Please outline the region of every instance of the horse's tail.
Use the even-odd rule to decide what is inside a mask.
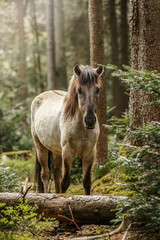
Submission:
[[[34,181],[34,188],[36,188],[36,190],[38,186],[38,191],[40,193],[44,193],[44,187],[43,183],[41,179],[41,166],[38,160],[37,152],[36,151],[36,147],[35,150],[36,157],[35,162],[35,166]],[[51,177],[51,172],[53,161],[53,154],[52,152],[48,150],[48,165],[50,172],[50,179]]]

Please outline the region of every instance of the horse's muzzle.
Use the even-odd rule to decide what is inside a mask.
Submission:
[[[87,129],[94,129],[95,127],[96,122],[96,118],[93,114],[93,116],[87,116],[84,118],[85,126]]]

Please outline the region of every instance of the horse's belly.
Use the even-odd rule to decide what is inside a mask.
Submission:
[[[46,128],[45,127],[44,125],[44,130],[46,129],[45,133],[45,135],[41,134],[40,130],[37,134],[42,144],[49,150],[56,154],[60,155],[61,153],[60,137],[59,130],[58,128],[54,128],[53,126],[48,129],[48,127]],[[50,131],[50,132],[48,131],[49,129]]]
[[[40,141],[45,147],[51,151],[56,154],[61,154],[61,146],[60,141],[61,143],[60,131],[59,122],[60,116],[60,112],[53,111],[53,108],[52,111],[47,110],[44,105],[43,109],[42,107],[39,111],[38,110],[35,116],[35,130],[38,137]]]

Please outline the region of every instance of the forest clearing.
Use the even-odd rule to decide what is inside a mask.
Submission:
[[[107,240],[160,240],[160,67],[159,63],[160,53],[160,2],[156,0],[44,0],[0,0],[0,30],[1,34],[0,49],[0,182],[0,240],[46,240],[92,240],[96,239]]]

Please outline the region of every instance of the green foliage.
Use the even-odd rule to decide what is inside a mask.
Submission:
[[[122,81],[130,87],[133,86],[135,90],[143,90],[149,94],[153,94],[155,98],[159,98],[160,96],[160,90],[159,86],[160,80],[160,73],[159,73],[156,71],[140,70],[136,70],[132,68],[129,66],[123,65],[123,69],[125,70],[118,69],[118,67],[114,65],[109,65],[108,64],[107,69],[113,70],[115,71],[111,74],[114,76],[121,78]],[[158,99],[157,99],[156,103],[160,103],[160,100]]]
[[[118,158],[120,145],[121,144],[126,134],[130,120],[130,118],[126,111],[123,116],[122,118],[118,118],[114,117],[114,116],[109,119],[108,120],[108,125],[104,125],[104,127],[107,127],[108,131],[108,148],[109,160],[111,160],[104,165],[100,166],[98,166],[98,168],[94,173],[94,177],[95,179],[99,179],[106,175],[109,171],[109,169],[113,170],[116,166],[115,160]]]
[[[20,180],[15,171],[11,170],[11,168],[7,167],[4,166],[2,162],[0,165],[0,192],[11,192],[16,191],[20,189],[19,180]]]
[[[11,240],[13,236],[13,233],[17,232],[17,231],[23,235],[24,234],[29,232],[30,233],[34,235],[39,234],[47,228],[50,227],[50,220],[44,219],[45,221],[42,222],[42,215],[38,216],[36,212],[37,208],[38,209],[37,205],[31,206],[30,206],[25,199],[24,203],[22,198],[17,206],[11,207],[6,207],[1,202],[0,207],[2,209],[0,215],[0,237],[4,231],[6,235],[11,236]],[[52,219],[52,223],[53,225],[53,221]]]
[[[21,182],[25,181],[26,177],[30,178],[29,179],[29,181],[33,181],[34,177],[34,162],[21,159],[18,158],[16,159],[0,161],[0,192],[4,192],[7,191],[9,192],[20,191],[21,185],[22,185]]]
[[[15,172],[18,177],[20,181],[23,181],[27,178],[25,177],[29,178],[29,181],[33,181],[34,179],[34,162],[29,160],[25,160],[20,158],[16,158],[11,160],[8,159],[4,161],[3,162],[3,167],[9,167],[10,171],[11,171]]]
[[[9,87],[4,87],[0,97],[0,123],[1,121],[0,130],[0,144],[2,147],[3,151],[9,151],[21,149],[31,149],[33,142],[32,144],[30,129],[28,128],[30,120],[29,109],[30,104],[30,100],[28,98],[28,101],[20,100],[16,98],[17,93],[20,89],[15,86],[15,90],[12,90],[12,94],[10,91]]]
[[[122,167],[125,174],[126,188],[134,192],[130,199],[123,203],[121,210],[123,209],[132,221],[136,221],[141,222],[147,227],[156,227],[160,226],[160,192],[159,188],[160,184],[160,177],[159,179],[160,171],[160,161],[159,163],[160,155],[160,145],[159,141],[160,135],[160,123],[155,122],[151,122],[144,126],[138,128],[132,129],[132,137],[134,140],[132,145],[128,144],[124,144],[125,151],[125,155],[120,155],[117,160],[117,164]],[[141,146],[137,146],[137,142],[141,142]],[[145,138],[145,142],[143,145],[144,140]]]
[[[100,179],[108,173],[109,169],[109,164],[107,163],[104,165],[99,165],[95,172],[94,173],[94,178],[95,180]]]
[[[142,126],[136,127],[132,124],[133,120],[125,114],[122,119],[118,120],[113,118],[109,126],[110,131],[114,133],[120,147],[117,159],[111,156],[111,161],[114,160],[114,167],[116,168],[116,172],[121,172],[121,175],[125,181],[125,185],[124,186],[126,190],[131,192],[129,198],[120,205],[119,208],[118,216],[125,215],[132,221],[140,222],[144,227],[150,231],[154,231],[159,230],[160,224],[160,192],[159,188],[160,184],[160,140],[160,123],[155,121],[149,122]],[[159,86],[160,74],[155,71],[150,71],[145,70],[139,71],[135,70],[127,66],[124,66],[124,71],[118,69],[114,66],[109,66],[110,69],[115,69],[113,75],[119,77],[130,86],[134,86],[134,90],[142,90],[149,94],[152,94],[152,98],[155,101],[147,104],[159,104],[160,90]],[[122,143],[121,141],[125,135],[125,137]],[[117,148],[117,141],[116,146]]]

